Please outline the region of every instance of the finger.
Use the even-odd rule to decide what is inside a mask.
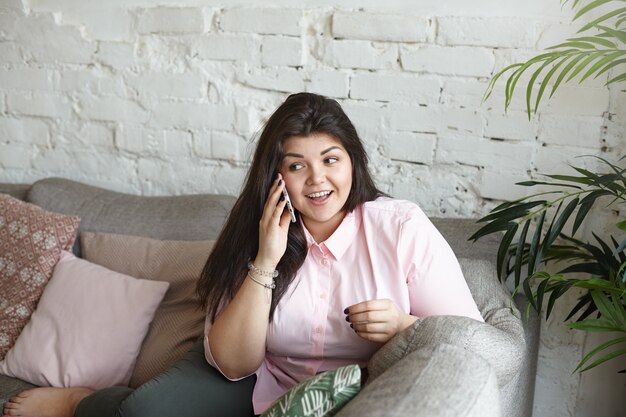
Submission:
[[[355,332],[360,333],[390,333],[390,325],[386,322],[369,322],[365,323],[352,323],[351,327]]]
[[[274,210],[279,202],[282,194],[282,189],[284,186],[281,176],[274,181],[274,183],[270,189],[268,197],[264,205],[264,210],[262,215],[262,219],[269,213],[270,217],[274,213],[273,209]]]
[[[387,342],[392,337],[390,334],[384,333],[367,333],[357,332],[356,334],[363,339],[366,340],[374,342],[383,343]]]
[[[391,302],[387,299],[375,299],[373,300],[367,300],[350,306],[345,310],[348,310],[348,314],[358,313],[363,312],[377,310],[385,310],[389,308]]]
[[[381,310],[379,311],[368,311],[361,313],[351,314],[346,317],[346,320],[354,324],[377,323],[382,323],[390,321],[392,317],[392,313],[387,310]]]

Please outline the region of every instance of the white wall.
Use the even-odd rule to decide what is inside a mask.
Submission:
[[[300,1],[98,0],[0,0],[0,182],[29,182],[46,176],[62,176],[125,192],[150,195],[207,192],[238,194],[255,134],[265,118],[290,92],[311,91],[334,97],[341,102],[366,143],[373,170],[381,188],[395,196],[417,201],[431,215],[480,217],[501,200],[522,196],[526,189],[511,185],[540,173],[563,172],[565,163],[584,153],[615,159],[625,154],[626,98],[617,88],[604,88],[605,78],[580,86],[567,84],[529,123],[523,110],[523,94],[520,90],[507,115],[503,110],[503,85],[485,104],[480,103],[490,76],[500,68],[525,58],[573,33],[568,7],[561,9],[558,0],[391,1]],[[582,333],[565,330],[560,315],[544,325],[538,374],[535,417],[554,416],[615,415],[625,408],[625,377],[615,375],[618,364],[580,376],[571,372],[584,350],[594,346]],[[594,164],[588,160],[574,160],[577,165]]]

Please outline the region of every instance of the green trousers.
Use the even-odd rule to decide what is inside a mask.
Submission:
[[[254,416],[251,399],[256,377],[254,375],[236,382],[229,381],[223,375],[208,364],[204,357],[202,341],[200,340],[170,369],[135,389],[127,387],[112,387],[97,391],[82,400],[77,407],[74,417],[241,417],[249,417]]]

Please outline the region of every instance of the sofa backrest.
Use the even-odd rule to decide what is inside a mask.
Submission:
[[[233,196],[205,194],[159,197],[136,196],[112,191],[61,178],[45,178],[30,185],[22,184],[0,184],[0,192],[5,192],[54,212],[77,215],[82,218],[80,231],[94,231],[134,235],[166,240],[199,240],[216,239],[235,200]],[[474,219],[442,218],[430,218],[434,224],[450,244],[458,258],[482,259],[495,262],[499,239],[493,235],[482,238],[477,242],[470,242],[466,239],[479,228]]]
[[[164,240],[203,240],[216,239],[235,200],[232,196],[204,194],[160,197],[136,196],[112,191],[61,178],[47,178],[35,182],[28,192],[26,201],[57,213],[77,215],[81,218],[79,232],[86,231],[114,233],[141,236]],[[80,246],[78,239],[73,251],[78,255]]]

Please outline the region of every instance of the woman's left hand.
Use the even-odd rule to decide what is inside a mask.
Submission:
[[[367,300],[366,301],[350,306],[346,309],[346,319],[357,334],[364,339],[375,342],[385,343],[394,336],[408,327],[416,321],[417,317],[405,313],[398,308],[393,301],[386,299]]]

